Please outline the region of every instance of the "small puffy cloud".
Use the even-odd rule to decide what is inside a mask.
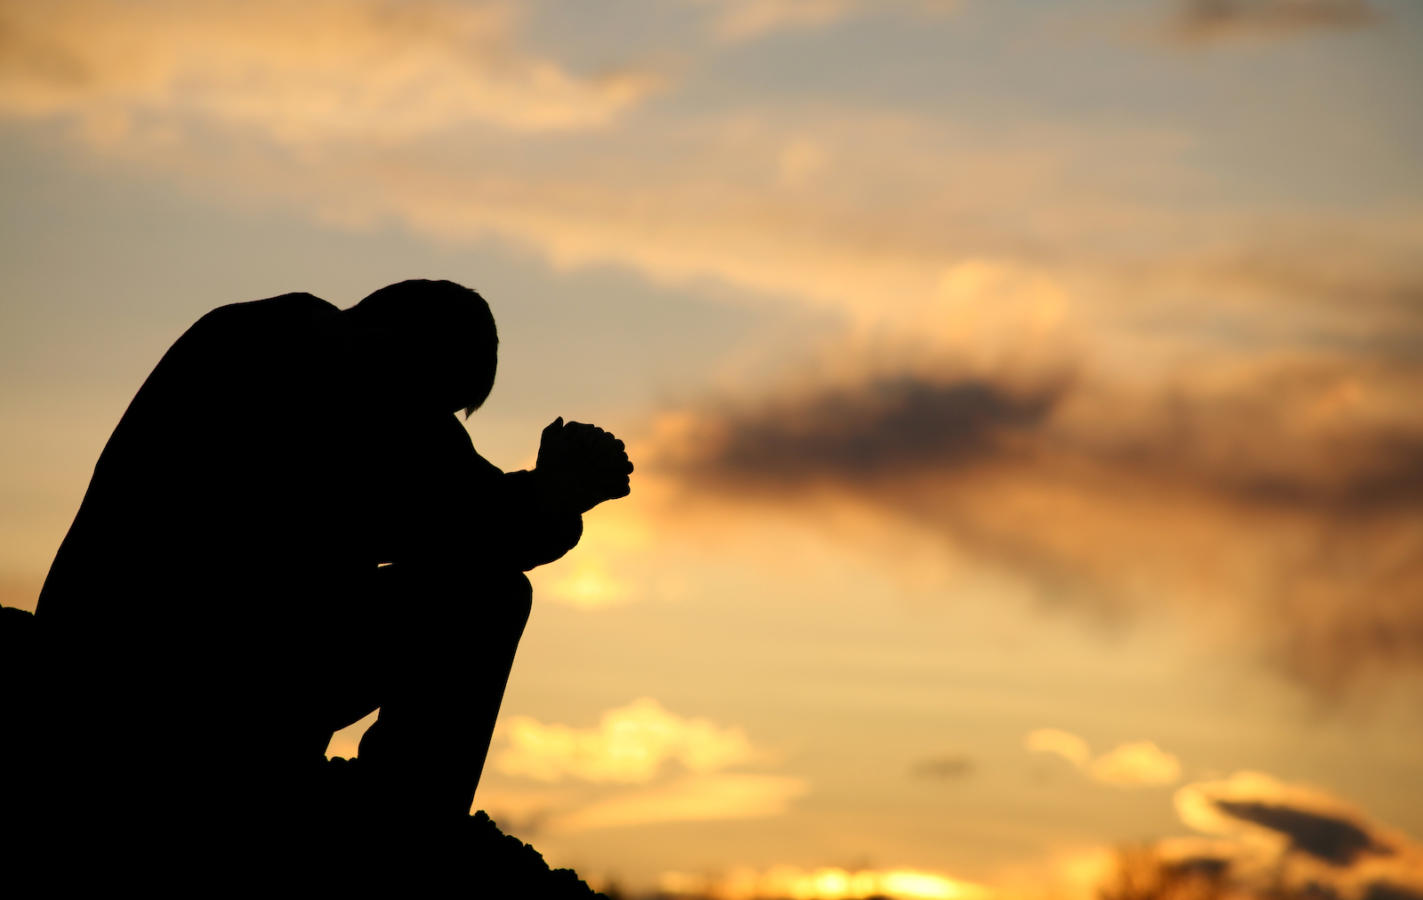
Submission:
[[[623,827],[661,823],[761,818],[783,814],[793,800],[806,792],[807,783],[798,777],[745,773],[717,773],[688,776],[665,784],[611,796],[551,819],[548,826],[551,830],[571,832],[600,828]]]
[[[550,782],[571,778],[592,782],[647,783],[659,775],[669,763],[676,763],[691,773],[706,774],[753,760],[754,753],[743,730],[733,727],[723,728],[704,718],[685,718],[670,712],[652,698],[641,698],[626,706],[606,711],[597,726],[582,729],[562,724],[545,724],[527,716],[513,716],[504,728],[505,746],[495,757],[494,766],[503,774]]]
[[[1178,781],[1181,775],[1181,766],[1177,757],[1160,749],[1155,743],[1148,741],[1137,741],[1123,744],[1092,761],[1088,770],[1093,778],[1104,783],[1120,786],[1147,786],[1172,784]]]
[[[1024,746],[1028,751],[1056,755],[1079,767],[1085,766],[1091,759],[1090,747],[1084,739],[1077,735],[1063,730],[1051,728],[1043,728],[1032,731],[1025,737]]]
[[[1078,735],[1059,729],[1045,728],[1032,731],[1025,737],[1024,746],[1029,751],[1059,756],[1099,782],[1120,787],[1158,786],[1175,783],[1181,777],[1181,766],[1177,757],[1162,750],[1152,741],[1125,742],[1095,759],[1087,742]]]
[[[125,3],[108,0],[54,0],[41,5],[17,2],[0,5],[0,114],[23,117],[60,117],[79,121],[92,136],[113,142],[139,123],[163,129],[211,125],[255,131],[284,143],[305,145],[330,140],[372,139],[387,143],[473,124],[522,133],[599,127],[649,94],[659,81],[645,72],[608,72],[586,76],[571,73],[555,61],[528,55],[516,47],[514,7],[506,3],[435,0],[284,3],[279,1]]]
[[[1377,14],[1369,0],[1182,0],[1171,27],[1171,34],[1179,40],[1192,43],[1205,43],[1241,37],[1274,37],[1303,31],[1359,27],[1376,22]]]

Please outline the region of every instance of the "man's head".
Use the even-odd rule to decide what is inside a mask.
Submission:
[[[451,411],[463,409],[467,416],[484,403],[493,386],[497,364],[498,338],[493,316],[485,300],[476,292],[453,282],[417,279],[400,282],[375,291],[345,312],[361,330],[376,337],[377,361],[385,376],[398,382],[389,386],[416,399]]]

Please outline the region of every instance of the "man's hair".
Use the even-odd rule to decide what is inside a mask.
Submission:
[[[497,365],[498,336],[493,316],[487,303],[476,291],[447,280],[411,279],[384,287],[364,298],[348,310],[361,322],[384,331],[401,345],[401,349],[413,359],[429,359],[431,354],[447,354],[446,359],[435,362],[457,368],[456,355],[469,361],[466,416],[482,405],[492,389]]]

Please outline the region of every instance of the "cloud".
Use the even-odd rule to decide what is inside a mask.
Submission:
[[[468,124],[520,132],[577,130],[602,126],[655,90],[660,81],[648,73],[612,71],[588,76],[572,74],[556,62],[525,54],[514,45],[516,19],[509,3],[438,0],[285,3],[275,0],[127,4],[105,0],[60,0],[42,5],[7,1],[0,9],[0,113],[13,117],[58,117],[79,121],[94,138],[115,142],[137,127],[159,130],[190,129],[205,125],[260,133],[289,145],[365,139],[385,143],[448,131]]]
[[[1196,848],[1189,842],[1163,842],[1163,855],[1179,866],[1210,861],[1218,876],[1262,888],[1267,885],[1308,886],[1333,892],[1325,895],[1366,898],[1423,895],[1423,844],[1372,820],[1363,813],[1320,789],[1287,783],[1260,772],[1239,772],[1225,779],[1186,785],[1178,790],[1174,803],[1184,824],[1216,837],[1207,848]]]
[[[1227,778],[1188,784],[1175,791],[1174,802],[1182,823],[1204,834],[1163,838],[1148,844],[1093,849],[1058,856],[1048,864],[1005,870],[993,886],[996,896],[1019,898],[1070,897],[1145,897],[1318,898],[1322,900],[1412,900],[1423,898],[1423,845],[1320,789],[1286,782],[1261,772],[1239,772]]]
[[[1046,753],[1059,756],[1079,768],[1086,766],[1091,757],[1090,747],[1084,739],[1072,733],[1058,729],[1045,728],[1032,731],[1025,738],[1024,747],[1031,752]]]
[[[910,769],[911,775],[917,778],[940,780],[958,780],[970,776],[977,768],[975,761],[970,757],[960,754],[949,754],[916,761]]]
[[[1291,850],[1305,853],[1335,865],[1349,865],[1363,853],[1387,854],[1391,852],[1387,847],[1376,844],[1368,833],[1360,826],[1342,819],[1283,806],[1259,802],[1218,800],[1215,805],[1224,814],[1240,821],[1254,823],[1288,837]]]
[[[1078,735],[1060,729],[1045,728],[1032,731],[1025,737],[1024,746],[1028,751],[1059,756],[1097,781],[1119,787],[1157,786],[1175,783],[1181,777],[1181,765],[1175,756],[1162,750],[1154,742],[1142,741],[1125,743],[1094,759],[1088,743]]]
[[[55,5],[7,5],[12,53],[0,55],[0,118],[80,122],[92,152],[177,178],[199,194],[241,206],[271,202],[326,224],[358,229],[392,222],[441,241],[509,240],[561,268],[612,263],[664,284],[735,290],[737,302],[786,302],[845,316],[859,333],[950,345],[965,354],[1029,352],[1053,338],[1088,333],[1118,354],[1131,354],[1147,330],[1158,346],[1181,348],[1246,335],[1250,344],[1345,334],[1359,341],[1418,341],[1419,232],[1416,224],[1341,214],[1332,202],[1323,214],[1257,215],[1237,209],[1182,207],[1181,192],[1199,195],[1191,154],[1197,137],[1155,126],[1082,129],[1079,122],[1022,122],[1009,131],[902,112],[761,101],[712,113],[669,115],[642,102],[657,89],[658,77],[642,70],[584,75],[523,50],[512,5],[425,0],[408,5],[352,3],[217,5],[123,7],[87,0]],[[1286,247],[1260,246],[1303,218],[1319,227]],[[1341,259],[1350,262],[1324,282],[1314,276]],[[1115,165],[1099,165],[1104,146],[1112,148]],[[84,77],[60,76],[75,59]]]
[[[583,783],[578,790],[561,794],[495,789],[486,801],[555,833],[662,823],[758,818],[779,815],[809,789],[805,779],[781,775],[722,771],[754,760],[758,756],[740,728],[720,727],[706,719],[676,716],[648,697],[605,712],[595,727],[581,729],[559,724],[545,724],[526,716],[514,716],[497,732],[493,767],[499,774],[552,784],[572,780]]]
[[[1362,27],[1377,22],[1378,16],[1369,0],[1180,0],[1179,10],[1172,23],[1171,34],[1179,40],[1191,43],[1206,43],[1242,37],[1275,37],[1304,31]]]
[[[1202,367],[1163,382],[1128,384],[1062,365],[1040,371],[966,371],[958,362],[916,365],[895,374],[864,363],[865,375],[791,386],[761,401],[715,402],[678,414],[648,466],[670,472],[704,501],[754,503],[823,520],[825,503],[862,510],[899,527],[935,536],[960,558],[1014,574],[1055,600],[1118,615],[1169,609],[1212,639],[1254,645],[1285,671],[1322,690],[1338,690],[1356,678],[1423,664],[1423,608],[1407,599],[1423,594],[1423,417],[1413,399],[1423,388],[1423,366],[1325,355],[1295,355]]]
[[[1267,844],[1285,852],[1302,853],[1335,866],[1348,866],[1364,855],[1393,856],[1402,844],[1400,837],[1384,838],[1362,813],[1319,789],[1285,783],[1265,773],[1244,771],[1225,779],[1188,784],[1177,791],[1174,802],[1181,821],[1196,830],[1224,837],[1280,839]]]
[[[957,4],[956,0],[879,0],[873,3],[866,0],[696,0],[700,4],[715,10],[712,20],[713,33],[720,39],[733,42],[747,41],[761,38],[775,32],[823,27],[862,15],[885,12],[922,15],[942,15],[952,10]]]
[[[970,378],[933,383],[909,375],[801,397],[722,422],[696,438],[705,456],[688,461],[690,475],[697,476],[700,466],[708,465],[710,477],[764,490],[797,489],[822,480],[844,485],[862,480],[868,483],[927,467],[945,469],[967,465],[1005,451],[1015,433],[1033,432],[1052,411],[1061,389],[1057,384],[1038,390],[1019,391],[985,380]]]
[[[618,794],[565,814],[553,817],[549,823],[550,830],[566,832],[662,823],[760,818],[779,815],[785,812],[793,800],[806,792],[807,784],[803,779],[787,776],[741,773],[719,773],[688,776],[670,783],[628,793]]]
[[[1089,771],[1093,778],[1103,783],[1126,787],[1135,786],[1148,786],[1173,784],[1181,778],[1181,765],[1175,756],[1162,750],[1151,741],[1140,741],[1120,745],[1092,762]]]
[[[573,778],[591,782],[642,783],[653,780],[672,762],[689,772],[702,775],[752,760],[754,754],[746,735],[738,728],[721,728],[707,719],[679,717],[650,698],[641,698],[625,706],[606,711],[596,727],[582,729],[560,724],[545,724],[527,716],[513,716],[503,730],[506,746],[495,755],[494,766],[503,774],[550,782]]]

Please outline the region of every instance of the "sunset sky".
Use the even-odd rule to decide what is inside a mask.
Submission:
[[[499,320],[502,362],[492,399],[467,424],[480,453],[508,470],[532,465],[540,428],[559,415],[614,430],[637,463],[630,497],[591,511],[580,547],[532,575],[536,598],[475,806],[593,883],[723,896],[1072,897],[1089,890],[1111,848],[1128,843],[1220,857],[1355,893],[1382,881],[1423,893],[1423,11],[1418,0],[375,0],[104,2],[0,2],[0,372],[0,604],[31,608],[109,432],[164,349],[204,312],[222,304],[304,290],[346,307],[379,286],[410,277],[448,278],[480,290]],[[1281,810],[1351,827],[1369,838],[1342,856],[1305,848]],[[329,752],[350,756],[358,734],[346,731]]]

